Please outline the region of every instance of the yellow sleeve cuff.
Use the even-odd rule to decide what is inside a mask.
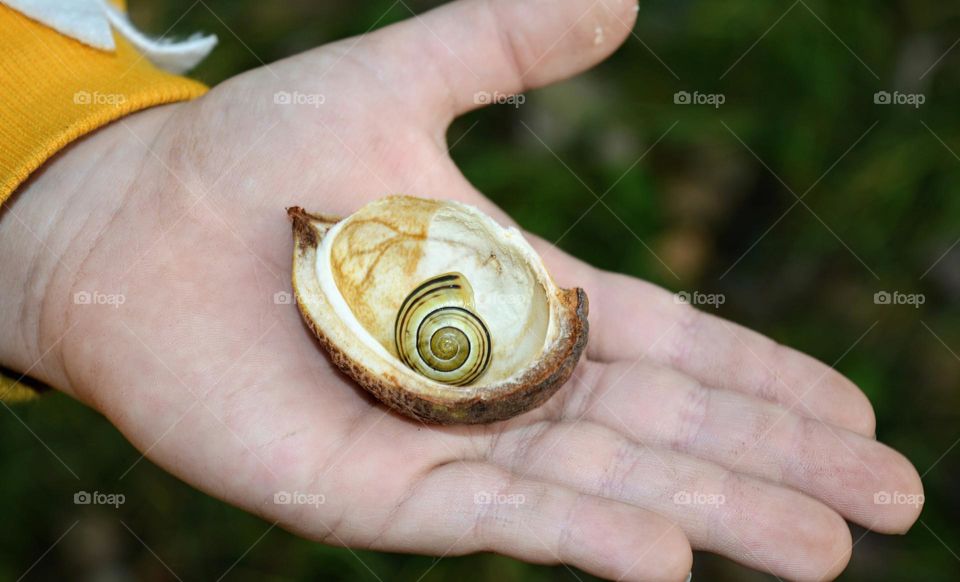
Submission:
[[[19,375],[0,368],[0,401],[10,404],[29,401],[38,398],[44,387],[31,379],[26,377],[18,382]]]
[[[55,153],[74,140],[120,117],[157,105],[190,99],[202,95],[207,89],[201,83],[158,70],[120,35],[115,33],[116,52],[95,49],[36,22],[0,3],[0,30],[4,40],[0,45],[0,202],[4,202],[21,183]]]
[[[115,33],[116,52],[95,49],[34,21],[0,3],[0,182],[0,205],[4,202],[31,174],[58,151],[73,141],[118,118],[157,105],[192,99],[205,93],[207,88],[201,83],[159,70],[133,48],[122,36]],[[35,382],[0,369],[0,400],[8,403],[36,398]]]

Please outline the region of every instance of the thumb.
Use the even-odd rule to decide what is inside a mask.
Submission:
[[[444,115],[447,121],[462,113],[489,104],[499,94],[513,94],[559,81],[594,66],[612,53],[629,35],[636,18],[637,0],[459,0],[384,29],[380,41],[390,47],[405,71],[407,91],[416,92],[420,104]]]

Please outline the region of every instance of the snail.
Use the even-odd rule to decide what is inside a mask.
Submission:
[[[486,369],[490,360],[491,351],[489,330],[476,313],[472,287],[460,272],[451,272],[431,278],[412,291],[404,301],[398,313],[395,327],[396,347],[402,361],[412,369],[433,380],[451,385],[467,385],[476,380]]]
[[[287,209],[293,223],[294,249],[292,283],[297,305],[304,320],[338,368],[393,410],[421,421],[442,424],[486,423],[509,418],[541,406],[568,380],[588,342],[587,297],[581,288],[562,289],[555,284],[539,256],[516,228],[502,227],[478,209],[462,203],[405,196],[389,196],[367,204],[345,218],[313,214],[296,207]]]

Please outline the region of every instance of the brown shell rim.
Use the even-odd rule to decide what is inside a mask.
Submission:
[[[589,332],[587,295],[582,288],[560,289],[559,299],[563,305],[562,338],[540,363],[513,381],[501,383],[493,395],[477,395],[470,398],[447,399],[430,397],[407,390],[397,378],[392,376],[378,377],[348,356],[325,335],[308,314],[297,292],[294,272],[293,276],[294,292],[302,317],[337,367],[372,394],[397,412],[424,422],[440,424],[479,424],[508,419],[534,409],[545,402],[563,386],[570,377],[586,346]],[[341,221],[341,217],[308,213],[298,206],[286,209],[292,221],[295,248],[294,267],[299,253],[306,251],[314,252],[322,239],[312,222],[322,222],[331,225]]]

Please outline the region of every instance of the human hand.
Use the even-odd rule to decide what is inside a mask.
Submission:
[[[24,188],[0,223],[5,301],[0,324],[20,331],[22,341],[2,346],[0,363],[37,376],[103,412],[149,458],[194,486],[301,534],[331,544],[442,555],[491,550],[534,562],[564,562],[608,578],[680,580],[690,571],[690,545],[793,580],[836,577],[848,560],[852,541],[843,517],[881,532],[902,532],[917,518],[918,507],[874,504],[877,491],[921,492],[919,477],[903,456],[874,441],[873,410],[858,389],[832,369],[756,334],[674,302],[671,294],[639,280],[600,272],[531,237],[560,286],[584,286],[591,301],[591,343],[572,380],[545,406],[508,422],[472,427],[431,427],[394,415],[337,372],[316,345],[287,296],[293,250],[285,207],[295,205],[330,214],[346,214],[383,194],[402,193],[458,199],[478,206],[502,222],[509,220],[466,181],[446,153],[445,132],[453,117],[478,106],[477,94],[512,93],[570,76],[605,57],[627,36],[635,15],[632,2],[463,0],[364,37],[341,41],[236,77],[197,100],[132,115],[73,145]],[[122,306],[77,305],[75,292],[122,296]],[[275,494],[286,491],[323,496],[319,505],[275,503]],[[274,103],[278,92],[302,95],[301,103]]]

